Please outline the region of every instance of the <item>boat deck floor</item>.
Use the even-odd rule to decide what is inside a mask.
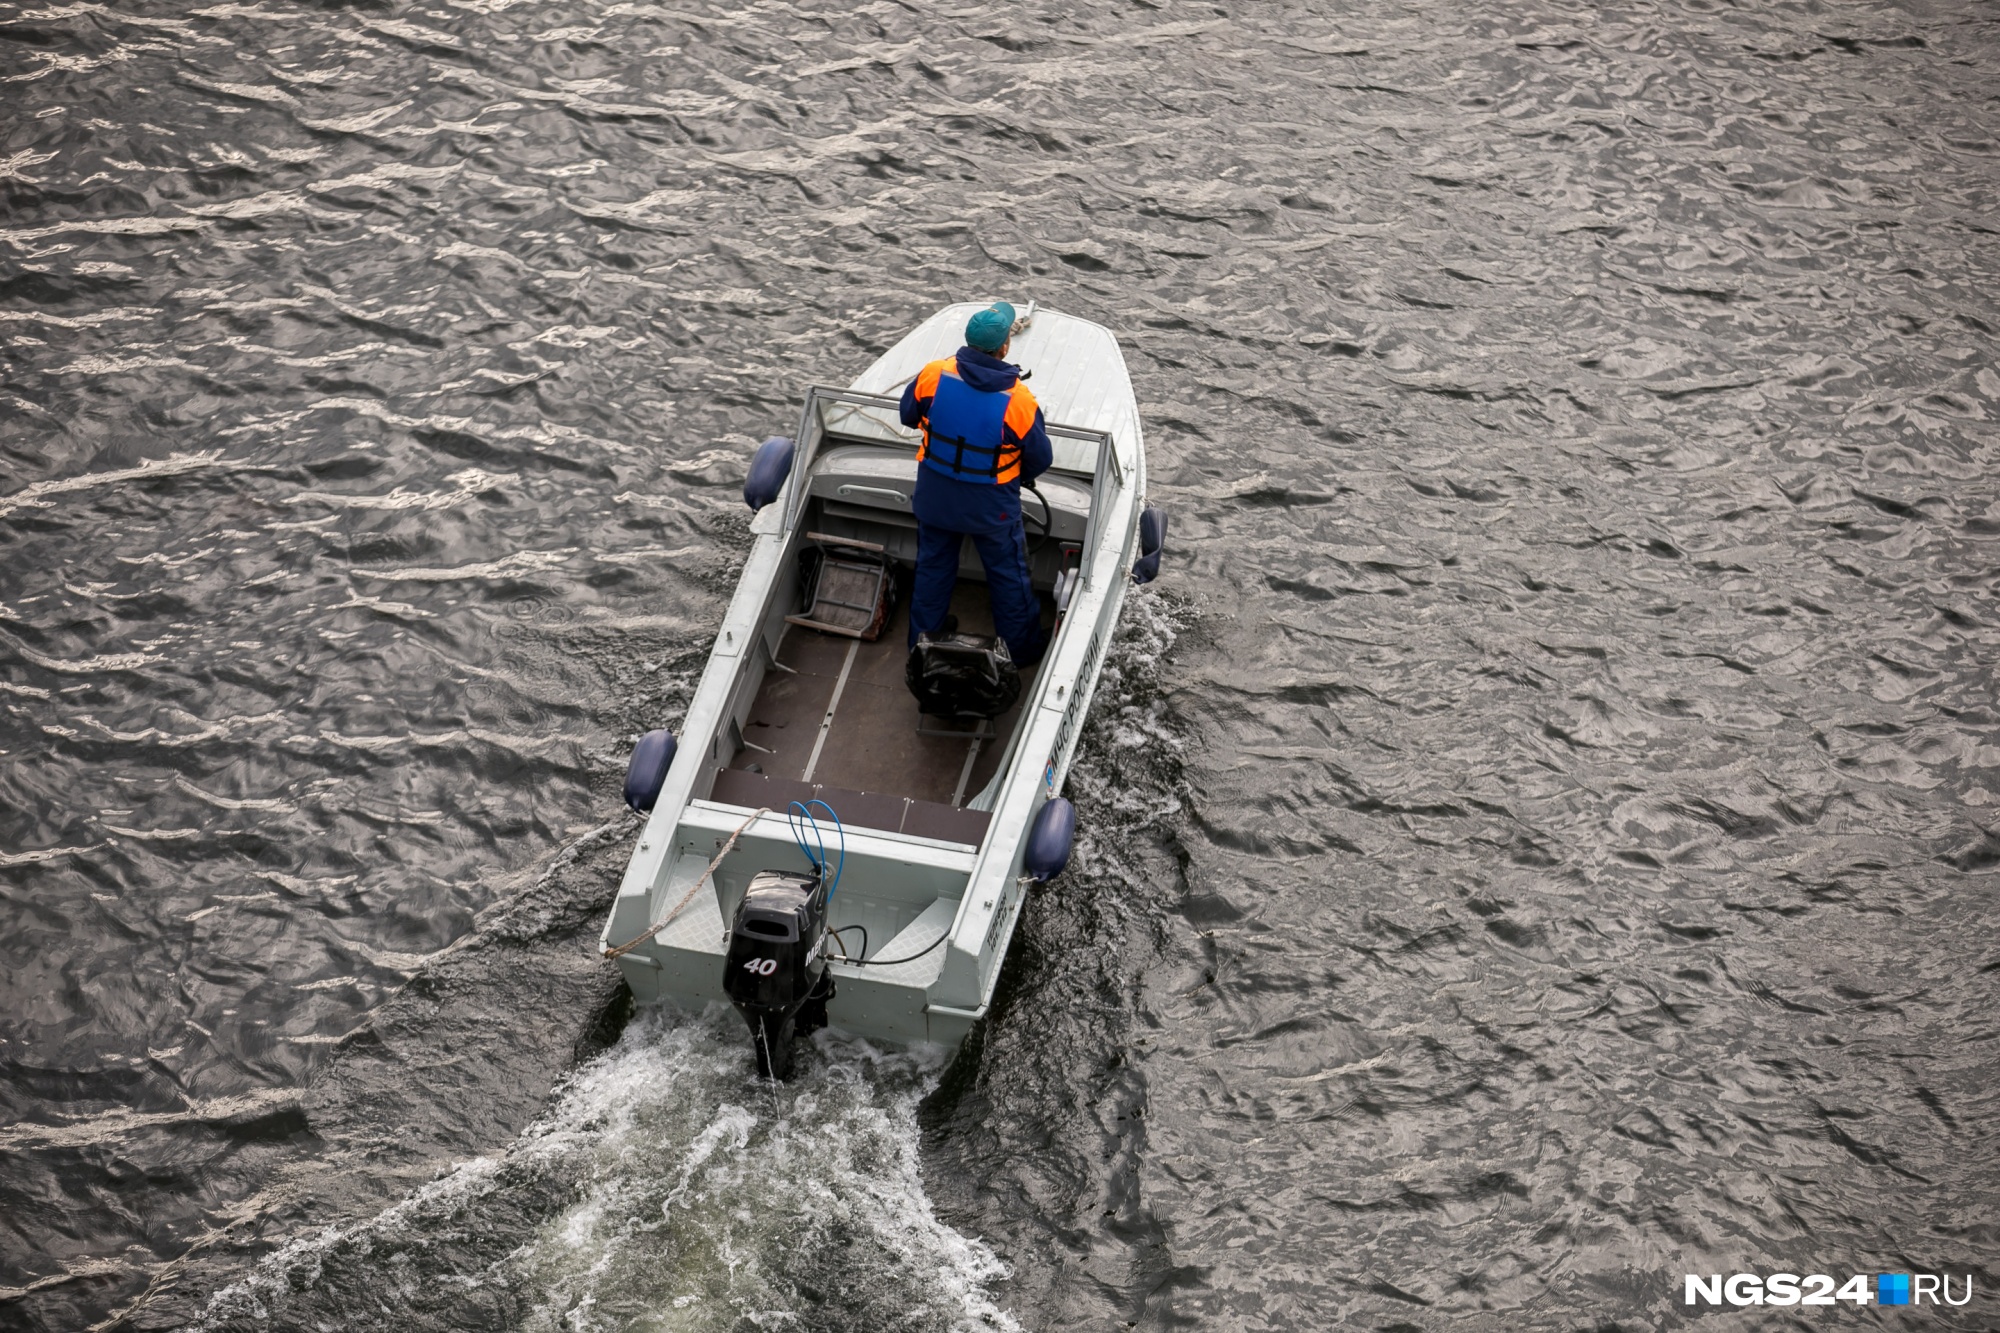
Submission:
[[[977,740],[963,724],[920,716],[904,681],[907,646],[907,606],[900,605],[879,639],[872,643],[792,625],[776,653],[785,670],[769,671],[741,732],[744,744],[717,777],[713,799],[733,804],[781,809],[792,799],[824,798],[847,823],[977,845],[988,816],[962,807],[987,784],[999,766],[1020,715],[1020,703],[991,722],[987,738]],[[991,634],[993,629],[984,583],[960,580],[951,606],[963,632]],[[918,734],[919,721],[928,732],[962,728],[965,737]],[[1028,699],[1037,668],[1023,674],[1022,700]]]

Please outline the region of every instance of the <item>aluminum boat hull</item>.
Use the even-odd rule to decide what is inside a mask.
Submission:
[[[1044,482],[1050,532],[1034,562],[1038,585],[1053,590],[1075,569],[1048,652],[996,740],[976,744],[920,735],[914,701],[883,682],[898,668],[905,630],[900,616],[879,645],[830,639],[786,620],[799,609],[798,550],[823,535],[872,539],[901,561],[914,553],[915,436],[898,423],[892,401],[925,362],[954,353],[977,302],[946,307],[909,333],[845,389],[809,393],[792,469],[778,498],[755,515],[751,551],[682,726],[678,750],[628,866],[601,939],[607,951],[671,920],[617,960],[638,1002],[721,1002],[727,925],[751,875],[808,866],[784,817],[786,803],[809,789],[842,813],[845,860],[829,923],[861,925],[871,942],[866,957],[905,964],[861,967],[835,960],[831,1025],[878,1040],[956,1044],[986,1015],[1027,889],[1023,852],[1036,814],[1062,791],[1134,566],[1145,481],[1142,429],[1125,364],[1113,335],[1096,324],[1051,310],[1037,310],[1016,334],[1009,356],[1028,370],[1056,446],[1056,465]],[[969,614],[983,604],[976,559],[960,567]],[[951,788],[958,743],[967,753]]]

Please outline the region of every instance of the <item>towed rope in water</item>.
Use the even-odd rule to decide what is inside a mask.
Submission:
[[[680,901],[659,921],[639,936],[621,945],[606,948],[604,957],[615,960],[653,938],[677,917],[733,848],[742,834],[757,818],[771,812],[767,806],[755,811],[739,825]]]

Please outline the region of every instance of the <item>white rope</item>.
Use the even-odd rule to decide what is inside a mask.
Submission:
[[[659,921],[642,934],[627,943],[606,949],[604,957],[615,960],[654,937],[677,917],[734,847],[742,834],[757,818],[770,812],[768,806],[755,811],[739,825],[680,901]]]

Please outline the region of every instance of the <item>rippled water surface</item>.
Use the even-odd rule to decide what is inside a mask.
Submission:
[[[153,1327],[1585,1329],[1679,1327],[1684,1272],[1972,1272],[1980,1295],[1938,1327],[2000,1325],[1995,991],[2000,817],[1998,22],[1988,3],[1038,3],[968,6],[421,0],[409,4],[0,2],[0,1324]],[[624,844],[615,793],[629,736],[679,716],[748,538],[737,490],[747,450],[945,301],[999,293],[1099,319],[1121,336],[1147,423],[1153,498],[1174,513],[1168,576],[1135,598],[1073,782],[1086,825],[1078,866],[1030,903],[994,1018],[957,1064],[826,1038],[798,1086],[760,1092],[721,1016],[643,1015],[556,1087],[603,984],[587,949]],[[1742,1328],[1892,1321],[1846,1310],[1727,1313]]]

